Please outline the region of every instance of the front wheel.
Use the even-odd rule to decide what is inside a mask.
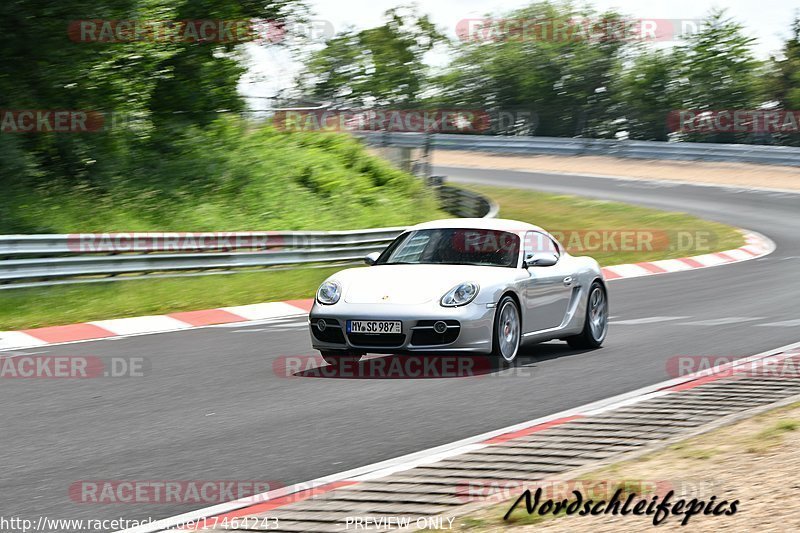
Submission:
[[[599,348],[605,339],[608,329],[608,301],[606,291],[600,282],[594,281],[589,290],[585,320],[583,330],[579,335],[568,337],[566,340],[569,345],[574,348]]]
[[[521,322],[519,309],[514,299],[509,296],[504,296],[500,301],[498,305],[494,323],[493,346],[492,354],[503,358],[505,362],[509,363],[513,362],[516,357],[519,350],[521,334]]]
[[[362,358],[363,354],[359,353],[344,351],[320,351],[321,356],[327,364],[334,366],[344,363],[357,362]]]

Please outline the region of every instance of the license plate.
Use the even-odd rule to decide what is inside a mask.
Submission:
[[[377,334],[398,334],[402,333],[402,321],[387,321],[365,320],[351,320],[347,322],[347,332],[350,333]]]

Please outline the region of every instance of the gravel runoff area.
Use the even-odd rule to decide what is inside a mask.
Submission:
[[[624,177],[636,179],[682,181],[737,186],[747,188],[756,187],[800,191],[800,167],[756,165],[758,164],[687,161],[640,160],[599,156],[588,156],[568,157],[545,155],[521,155],[495,154],[466,151],[436,150],[433,155],[433,164],[441,166],[457,166],[489,169],[516,170]]]
[[[658,531],[689,531],[693,533],[712,533],[729,527],[734,531],[781,532],[800,529],[800,501],[797,497],[800,486],[800,402],[796,402],[678,443],[639,458],[612,464],[598,470],[579,473],[569,485],[570,489],[593,487],[596,493],[614,480],[633,487],[656,487],[649,495],[662,494],[667,488],[675,490],[676,498],[708,500],[715,495],[717,502],[739,500],[735,516],[694,516],[685,527],[680,525],[680,519],[670,517],[658,526]],[[641,531],[654,529],[649,516],[551,516],[527,516],[523,501],[512,516],[513,523],[503,523],[502,518],[513,500],[483,508],[460,520],[462,530],[478,533],[506,531],[529,532],[615,533],[621,531]],[[614,488],[599,491],[602,495],[613,492]]]

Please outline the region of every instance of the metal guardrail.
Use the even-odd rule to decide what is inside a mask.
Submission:
[[[347,231],[188,233],[79,234],[63,235],[0,235],[0,288],[11,288],[124,279],[133,279],[130,274],[165,275],[187,275],[191,273],[224,273],[244,269],[259,269],[295,265],[320,265],[358,262],[368,253],[382,250],[405,229],[397,227]],[[496,217],[498,206],[479,194],[461,189],[434,184],[439,194],[443,209],[458,217]]]
[[[123,253],[132,252],[151,253],[176,249],[178,241],[186,241],[189,237],[193,242],[192,249],[200,252],[257,250],[293,248],[343,247],[386,243],[395,238],[403,228],[376,228],[356,231],[319,231],[233,232],[197,233],[68,234],[8,235],[0,235],[0,260],[16,256],[35,255],[39,256],[84,253]],[[0,261],[1,269],[5,261]]]
[[[800,147],[756,145],[677,142],[639,141],[603,139],[514,136],[492,136],[445,134],[432,134],[429,140],[432,149],[479,151],[507,153],[575,156],[584,155],[602,155],[626,158],[677,160],[697,160],[731,162],[744,162],[779,165],[800,166]],[[426,140],[426,133],[382,133],[356,132],[358,136],[364,138],[370,145],[387,145],[410,148],[424,148]]]

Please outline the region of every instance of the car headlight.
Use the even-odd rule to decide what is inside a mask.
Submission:
[[[327,305],[331,305],[336,303],[339,301],[341,294],[341,285],[335,281],[325,281],[319,288],[317,292],[317,301],[322,304]]]
[[[467,282],[458,285],[446,293],[441,300],[441,305],[447,307],[455,307],[465,305],[471,302],[477,295],[480,287],[475,283]]]

